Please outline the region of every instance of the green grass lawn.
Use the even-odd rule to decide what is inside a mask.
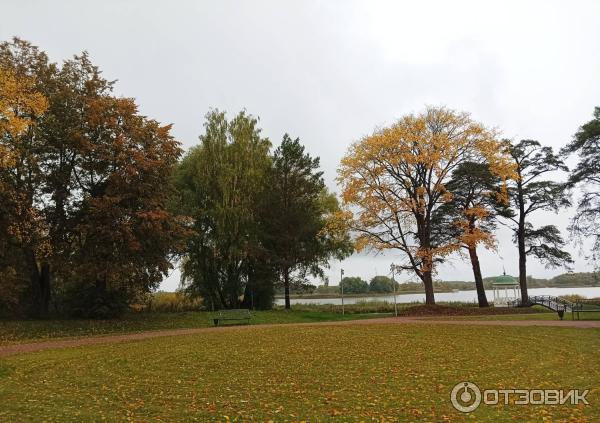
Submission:
[[[0,359],[0,421],[135,421],[328,421],[337,416],[337,421],[541,421],[600,421],[600,330],[536,327],[484,327],[437,325],[407,325],[371,325],[237,328],[194,335],[158,338],[142,341],[45,351]],[[468,416],[454,410],[449,400],[451,388],[460,381],[472,381],[482,388],[591,389],[588,406],[481,406]]]
[[[134,333],[143,331],[192,328],[212,326],[211,313],[205,312],[139,312],[126,314],[122,319],[103,320],[85,319],[17,320],[0,320],[0,346],[18,343],[114,334]],[[252,311],[251,324],[286,323],[303,323],[348,320],[384,317],[392,315],[387,308],[379,309],[370,304],[349,306],[346,314],[342,316],[340,308],[327,308],[333,306],[296,306],[291,312],[280,309],[269,311]],[[453,305],[450,311],[468,314],[464,316],[456,316],[448,314],[444,304],[432,311],[433,315],[422,315],[418,310],[424,307],[421,305],[410,304],[399,307],[400,315],[428,318],[436,320],[443,319],[452,319],[467,320],[471,319],[492,320],[558,320],[557,313],[547,313],[545,308],[537,307],[521,309],[482,309],[472,306]],[[600,320],[600,313],[581,313],[581,320]],[[492,313],[501,313],[520,312],[520,314],[498,315]],[[571,319],[569,312],[564,319]],[[481,316],[472,313],[486,313]]]
[[[211,313],[205,312],[190,312],[168,313],[153,312],[149,313],[130,313],[121,319],[107,320],[88,320],[78,319],[56,320],[0,320],[0,345],[55,339],[138,332],[143,331],[203,327],[212,326]],[[293,323],[346,320],[380,317],[387,316],[391,314],[349,314],[343,315],[339,313],[307,310],[290,311],[280,310],[271,311],[253,311],[250,324],[283,323]]]

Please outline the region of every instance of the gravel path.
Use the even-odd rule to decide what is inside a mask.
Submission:
[[[334,326],[357,325],[388,324],[420,324],[425,325],[438,324],[486,326],[536,326],[582,328],[600,328],[600,321],[572,321],[566,320],[560,321],[528,320],[445,320],[428,318],[424,319],[409,317],[389,317],[383,318],[341,321],[333,322],[279,324],[270,324],[239,326],[211,327],[186,329],[163,330],[117,335],[98,336],[74,339],[56,340],[0,346],[0,357],[3,357],[52,349],[72,347],[148,339],[169,336],[196,334],[234,330],[253,330],[257,329],[284,326],[312,326],[325,325]]]

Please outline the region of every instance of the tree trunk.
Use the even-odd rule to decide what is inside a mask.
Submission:
[[[421,250],[426,253],[422,258],[422,262],[420,268],[420,277],[424,285],[425,293],[425,303],[428,305],[435,305],[435,301],[433,283],[433,257],[431,253],[431,217],[429,212],[424,215],[419,213],[416,217],[417,223],[417,235]]]
[[[40,291],[41,296],[40,301],[40,312],[42,316],[48,316],[49,307],[51,292],[51,278],[50,267],[49,263],[43,263],[41,266],[40,279],[39,277]]]
[[[235,265],[230,265],[227,269],[227,290],[228,304],[224,308],[230,308],[235,309],[239,308],[239,293],[238,289],[239,285],[239,275],[238,270]]]
[[[487,300],[484,286],[481,272],[480,265],[475,245],[468,248],[471,261],[472,267],[477,293],[479,307],[490,307]]]
[[[290,286],[289,269],[287,268],[283,270],[284,282],[284,287],[285,305],[285,309],[291,309],[290,298]]]
[[[95,287],[98,293],[103,294],[106,292],[107,286],[106,279],[106,275],[102,275],[102,277],[98,277],[96,278]]]
[[[422,272],[422,280],[424,285],[425,291],[425,297],[426,295],[425,303],[428,305],[435,305],[435,301],[434,294],[432,274],[431,270],[427,270]]]
[[[40,279],[40,273],[34,251],[28,250],[26,254],[27,265],[29,269],[30,279],[30,285],[31,305],[30,314],[35,317],[39,317],[40,313],[41,294],[39,281]]]
[[[519,182],[518,188],[519,190],[519,221],[517,230],[517,234],[519,258],[519,281],[521,292],[521,300],[523,305],[528,304],[527,278],[526,261],[525,231],[525,205],[521,187]]]
[[[46,317],[49,309],[50,295],[50,267],[48,263],[43,263],[40,268],[35,253],[31,248],[27,252],[27,264],[29,268],[31,285],[31,314],[36,317]]]
[[[253,291],[253,281],[249,280],[245,287],[244,291],[243,300],[240,307],[254,310]]]
[[[220,303],[217,307],[217,309],[229,308],[228,307],[226,297],[223,291],[220,287],[217,287],[216,290],[218,295],[217,299],[218,299]]]
[[[528,303],[527,279],[526,262],[525,240],[524,231],[524,226],[522,230],[519,224],[518,240],[519,262],[519,281],[521,292],[521,297],[523,305]]]

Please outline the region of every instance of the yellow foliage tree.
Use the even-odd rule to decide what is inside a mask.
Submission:
[[[34,89],[34,82],[31,78],[25,77],[17,77],[11,70],[0,68],[0,133],[4,139],[8,137],[14,139],[26,131],[31,125],[36,117],[42,114],[48,106],[46,98]],[[12,163],[13,157],[10,150],[7,146],[0,142],[0,166],[7,167]]]
[[[459,240],[435,236],[436,226],[434,214],[439,207],[452,200],[452,194],[446,187],[453,171],[462,163],[469,160],[485,160],[494,174],[504,180],[512,175],[513,169],[495,132],[472,120],[469,115],[441,107],[431,107],[419,115],[407,115],[391,126],[379,130],[353,144],[341,162],[338,172],[338,182],[342,188],[342,197],[352,228],[357,233],[357,245],[359,249],[368,248],[381,251],[391,249],[402,252],[403,262],[396,267],[413,272],[424,284],[427,304],[434,304],[433,279],[436,264],[460,248]]]
[[[11,242],[21,238],[29,231],[23,229],[24,223],[31,221],[35,213],[24,193],[16,186],[7,182],[7,178],[1,177],[6,173],[13,172],[16,162],[20,156],[19,151],[21,138],[35,123],[37,117],[44,113],[48,106],[46,98],[35,89],[35,82],[32,78],[22,75],[16,75],[12,71],[0,67],[0,307],[11,307],[18,299],[19,290],[15,289],[15,285],[21,283],[20,279],[16,276],[13,250]]]

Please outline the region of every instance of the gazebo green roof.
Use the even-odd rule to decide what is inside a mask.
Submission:
[[[495,277],[493,283],[491,284],[497,286],[510,285],[518,285],[518,281],[513,277],[509,275],[502,275]]]

